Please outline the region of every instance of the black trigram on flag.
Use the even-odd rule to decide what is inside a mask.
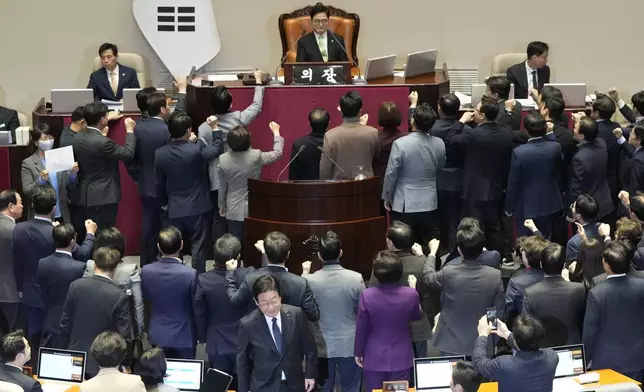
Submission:
[[[159,32],[195,32],[195,7],[189,7],[159,6],[157,9],[157,20],[158,24],[157,27]]]

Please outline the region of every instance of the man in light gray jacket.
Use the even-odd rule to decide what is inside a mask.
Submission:
[[[353,356],[354,341],[358,306],[360,296],[365,287],[363,279],[359,273],[343,268],[339,261],[342,255],[342,244],[339,236],[331,231],[327,231],[321,239],[318,256],[323,262],[323,268],[310,275],[311,261],[303,262],[303,276],[308,280],[320,310],[320,318],[318,322],[311,324],[318,348],[319,380],[321,392],[332,392],[334,385],[336,371],[340,373],[342,392],[360,392],[361,369],[356,363]]]

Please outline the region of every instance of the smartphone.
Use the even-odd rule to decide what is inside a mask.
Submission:
[[[489,307],[491,308],[487,308],[486,312],[487,322],[491,324],[493,329],[496,330],[497,328],[497,311],[495,307]]]

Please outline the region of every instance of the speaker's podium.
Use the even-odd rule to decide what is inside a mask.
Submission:
[[[244,246],[244,259],[247,265],[261,266],[261,255],[254,248],[254,242],[264,238],[269,231],[280,231],[287,235],[291,242],[291,253],[287,263],[288,270],[299,275],[302,271],[301,263],[310,258],[310,248],[304,242],[312,236],[321,237],[328,229],[336,232],[341,237],[343,254],[341,259],[343,267],[359,272],[368,280],[371,273],[373,259],[378,251],[385,248],[385,219],[380,213],[380,198],[381,188],[380,181],[376,176],[362,180],[311,181],[278,182],[252,179],[248,180],[248,197],[249,213],[245,221]],[[314,257],[312,272],[320,268],[320,262]]]

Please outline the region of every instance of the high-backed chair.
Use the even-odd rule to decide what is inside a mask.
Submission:
[[[525,61],[527,57],[525,53],[503,53],[505,54],[500,54],[493,57],[491,67],[490,76],[505,76],[508,68],[518,63]]]
[[[310,18],[309,14],[312,6],[308,6],[290,13],[279,15],[278,24],[282,45],[282,57],[286,56],[285,62],[295,62],[297,55],[297,40],[303,35],[312,31]],[[360,25],[360,20],[358,15],[354,13],[349,13],[344,10],[329,6],[330,15],[328,28],[333,32],[343,37],[350,61],[358,65],[358,57],[356,51]]]
[[[118,62],[123,65],[130,67],[136,70],[139,83],[142,88],[150,86],[147,80],[147,72],[145,64],[143,57],[137,54],[133,53],[119,53],[118,58]],[[98,70],[103,67],[99,55],[94,58],[93,71]]]

